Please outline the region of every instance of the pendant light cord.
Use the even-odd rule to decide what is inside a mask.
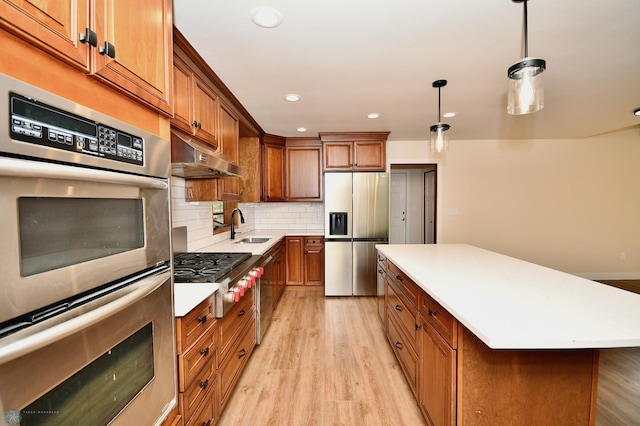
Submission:
[[[528,56],[528,21],[527,4],[528,0],[524,0],[524,57],[527,58]]]
[[[441,87],[438,87],[438,112],[439,114],[438,123],[441,123]]]

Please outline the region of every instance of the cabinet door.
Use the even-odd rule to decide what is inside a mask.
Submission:
[[[323,144],[324,156],[324,171],[347,171],[353,169],[353,142],[327,142]]]
[[[194,102],[192,122],[191,125],[195,127],[195,133],[199,139],[207,143],[212,146],[214,150],[218,148],[218,140],[217,136],[219,128],[219,121],[218,117],[219,103],[218,97],[208,85],[194,74],[193,94]]]
[[[419,390],[418,395],[420,406],[429,424],[434,425],[455,425],[456,419],[456,387],[455,383],[456,371],[456,353],[438,333],[434,328],[421,318],[420,336],[422,348],[420,362],[421,368],[418,382]]]
[[[94,72],[96,77],[121,90],[126,94],[141,101],[166,115],[171,115],[172,59],[173,42],[172,0],[143,0],[131,1],[95,0],[95,29],[98,40],[98,49],[92,49],[92,55],[95,61]]]
[[[264,154],[264,192],[263,201],[284,201],[285,197],[284,177],[285,149],[283,145],[264,144],[263,152]]]
[[[304,279],[305,285],[322,285],[324,282],[324,249],[323,245],[314,244],[316,245],[305,245],[304,252]]]
[[[304,254],[303,249],[303,237],[286,237],[286,250],[287,254],[286,259],[286,285],[300,285],[304,284],[304,267],[303,258]]]
[[[386,145],[384,141],[364,142],[356,142],[353,143],[354,159],[354,170],[359,171],[384,171],[386,164]]]
[[[222,102],[220,102],[220,114],[219,149],[231,162],[238,163],[239,147],[239,118]],[[220,193],[220,200],[229,201],[240,201],[240,177],[231,177],[229,178],[223,178],[219,180],[220,184],[219,195]]]
[[[321,146],[315,147],[286,147],[286,201],[318,201],[322,200],[322,162]]]
[[[79,42],[79,33],[84,33],[89,26],[88,15],[88,0],[59,0],[55,1],[35,0],[28,1],[22,0],[0,0],[0,26],[39,48],[44,50],[71,65],[82,70],[89,71],[89,45]]]
[[[193,72],[186,63],[182,61],[179,57],[175,56],[173,65],[174,101],[174,116],[171,121],[172,125],[178,127],[191,134],[195,134],[196,127],[192,126],[194,101]]]

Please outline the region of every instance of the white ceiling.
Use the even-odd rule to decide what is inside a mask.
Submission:
[[[506,114],[507,68],[522,57],[523,4],[503,0],[174,0],[174,23],[265,131],[280,136],[314,136],[323,131],[391,131],[389,140],[428,140],[429,126],[438,122],[438,92],[432,86],[433,80],[448,79],[448,85],[442,89],[442,113],[453,111],[458,115],[441,120],[451,125],[450,139],[582,138],[640,124],[640,118],[632,114],[640,105],[640,0],[529,0],[529,55],[546,59],[544,110],[520,117]],[[277,8],[283,16],[283,24],[276,28],[263,28],[251,23],[250,11],[261,4]],[[301,94],[302,100],[294,104],[283,100],[284,94]],[[365,116],[373,111],[382,115],[374,121]],[[307,127],[307,133],[296,132],[297,127]]]

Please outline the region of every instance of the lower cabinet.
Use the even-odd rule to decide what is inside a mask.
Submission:
[[[587,425],[595,423],[595,413],[598,370],[598,351],[589,349],[573,350],[547,350],[491,349],[430,296],[387,259],[385,290],[387,298],[385,328],[387,337],[409,384],[415,396],[428,425],[531,425]]]
[[[286,285],[324,285],[324,238],[317,236],[312,237],[294,236],[288,236],[286,239]]]

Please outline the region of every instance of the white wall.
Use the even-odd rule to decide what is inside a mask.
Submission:
[[[389,141],[387,145],[387,163],[394,164],[438,163],[438,181],[437,241],[441,243],[467,243],[593,279],[616,278],[640,278],[640,126],[581,140],[485,140],[451,141],[449,151],[439,156],[430,154],[428,141]]]

